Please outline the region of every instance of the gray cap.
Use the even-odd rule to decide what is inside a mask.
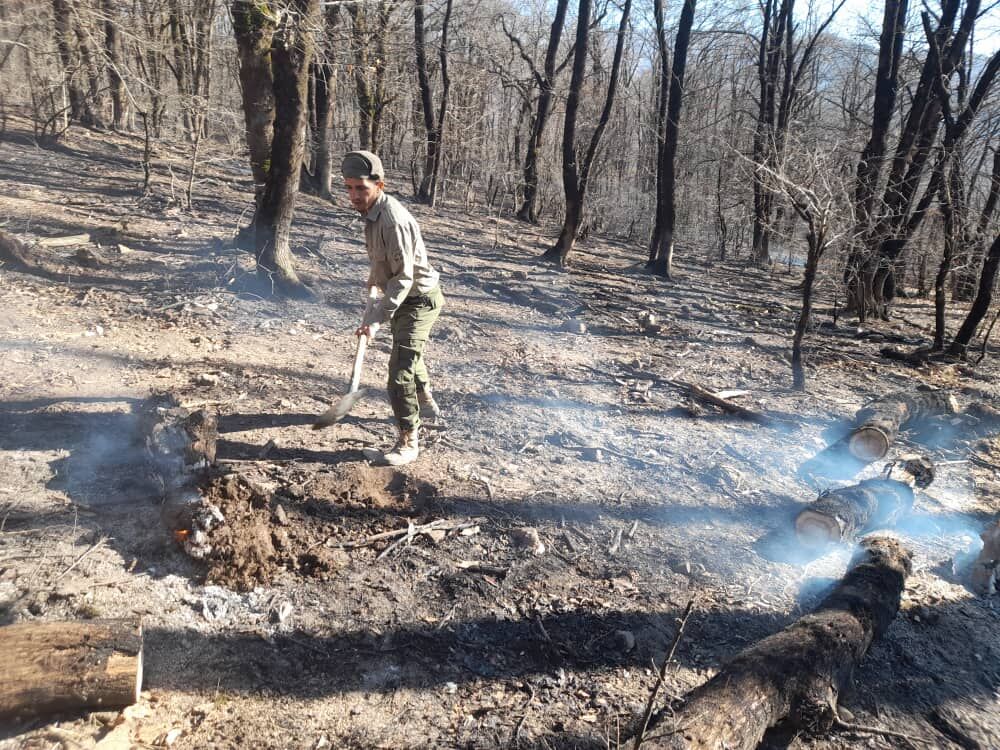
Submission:
[[[381,160],[377,155],[369,151],[354,151],[345,155],[341,168],[343,176],[347,178],[364,178],[376,180],[383,180],[385,176]]]

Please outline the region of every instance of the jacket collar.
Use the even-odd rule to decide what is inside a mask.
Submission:
[[[383,190],[368,211],[364,214],[364,218],[369,221],[374,222],[378,220],[387,202],[387,196],[384,190]]]

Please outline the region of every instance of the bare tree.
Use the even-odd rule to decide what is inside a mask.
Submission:
[[[939,75],[949,78],[954,74],[979,13],[980,0],[968,0],[960,17],[961,0],[943,0],[941,13],[933,30],[928,32],[939,52],[933,55],[929,47],[922,66],[919,80],[900,128],[898,139],[884,183],[880,205],[865,239],[866,257],[857,269],[848,276],[848,296],[863,321],[868,314],[887,315],[887,304],[895,295],[895,279],[893,270],[915,228],[912,207],[927,164],[933,152],[942,116],[940,99],[934,92],[935,80]]]
[[[441,78],[441,90],[436,117],[434,111],[433,92],[428,71],[426,52],[424,8],[424,0],[415,0],[414,27],[416,61],[420,93],[420,101],[426,138],[426,151],[423,174],[417,196],[419,200],[433,206],[437,198],[438,184],[444,147],[445,125],[451,82],[448,67],[448,36],[453,7],[453,0],[446,0],[439,47],[439,55]]]
[[[574,60],[566,109],[562,147],[563,159],[562,171],[566,204],[563,224],[557,243],[542,256],[564,266],[575,244],[581,225],[586,193],[597,151],[610,117],[616,95],[631,7],[631,0],[625,0],[618,29],[614,54],[604,105],[582,162],[578,164],[578,156],[576,144],[576,124],[589,50],[590,34],[589,20],[592,14],[592,0],[579,0]]]
[[[676,156],[678,144],[679,128],[687,56],[695,10],[695,0],[685,0],[681,12],[676,38],[672,63],[668,68],[666,64],[666,44],[663,15],[662,0],[654,0],[659,56],[661,67],[660,109],[664,116],[658,124],[658,133],[662,133],[657,162],[657,194],[656,217],[650,248],[650,262],[653,272],[670,280],[672,273],[676,211],[675,185],[676,181]],[[667,105],[664,113],[662,101],[667,98]],[[663,84],[669,80],[669,91]]]
[[[804,76],[811,68],[818,41],[846,1],[840,0],[808,40],[796,39],[795,0],[764,0],[762,7],[762,25],[758,48],[757,71],[759,88],[752,157],[755,167],[753,183],[754,197],[753,258],[758,265],[770,264],[769,248],[775,188],[767,182],[775,164],[780,160],[791,122],[803,92]]]

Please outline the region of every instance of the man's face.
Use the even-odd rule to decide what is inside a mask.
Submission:
[[[353,208],[361,213],[367,212],[378,197],[384,186],[384,182],[380,180],[376,181],[366,178],[357,178],[345,177],[344,181],[349,200]]]

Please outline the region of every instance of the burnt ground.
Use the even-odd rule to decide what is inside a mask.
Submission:
[[[0,223],[24,239],[90,232],[105,265],[81,267],[74,248],[36,248],[58,272],[43,278],[0,268],[0,610],[4,622],[140,615],[145,626],[146,670],[142,702],[122,714],[80,714],[6,725],[0,747],[126,747],[172,742],[174,747],[613,748],[639,714],[687,601],[697,602],[663,692],[676,697],[710,677],[728,657],[807,611],[844,570],[850,549],[800,555],[787,536],[794,513],[821,488],[796,473],[871,396],[921,385],[952,388],[964,403],[996,396],[996,360],[916,369],[878,357],[886,342],[907,348],[929,340],[931,311],[927,300],[901,299],[891,321],[863,333],[842,318],[833,322],[834,279],[825,280],[808,346],[809,388],[803,395],[789,390],[788,346],[797,309],[799,275],[696,260],[704,253],[681,250],[678,282],[668,285],[641,272],[642,249],[592,238],[582,245],[570,273],[536,263],[552,233],[458,206],[415,208],[448,298],[428,357],[445,422],[428,428],[421,460],[399,472],[367,465],[362,450],[391,442],[390,409],[381,388],[389,354],[385,337],[375,343],[364,372],[370,395],[337,427],[314,433],[310,421],[345,389],[366,266],[359,223],[344,206],[302,196],[293,234],[298,264],[315,280],[316,300],[280,302],[240,291],[251,264],[231,239],[250,208],[249,176],[241,161],[217,152],[196,183],[192,211],[178,207],[189,157],[182,148],[160,151],[152,196],[140,197],[139,139],[74,130],[58,144],[38,145],[12,120],[0,145]],[[842,701],[858,722],[916,735],[935,747],[1000,747],[1000,650],[996,599],[976,598],[952,569],[1000,506],[1000,471],[969,462],[1000,464],[1000,445],[957,434],[929,449],[940,475],[896,532],[916,554],[901,613],[858,671],[855,690]],[[225,509],[229,537],[207,564],[183,555],[144,472],[136,411],[153,390],[219,412],[218,462],[208,495]],[[740,403],[778,417],[765,427],[693,405],[668,379],[744,391]],[[875,734],[841,731],[818,737],[775,734],[772,747],[907,747],[906,741]],[[397,544],[370,536],[436,521],[443,527]],[[661,331],[645,335],[637,320],[649,309],[660,315]],[[563,330],[565,321],[584,321],[586,333]],[[899,450],[921,447],[906,435]]]

